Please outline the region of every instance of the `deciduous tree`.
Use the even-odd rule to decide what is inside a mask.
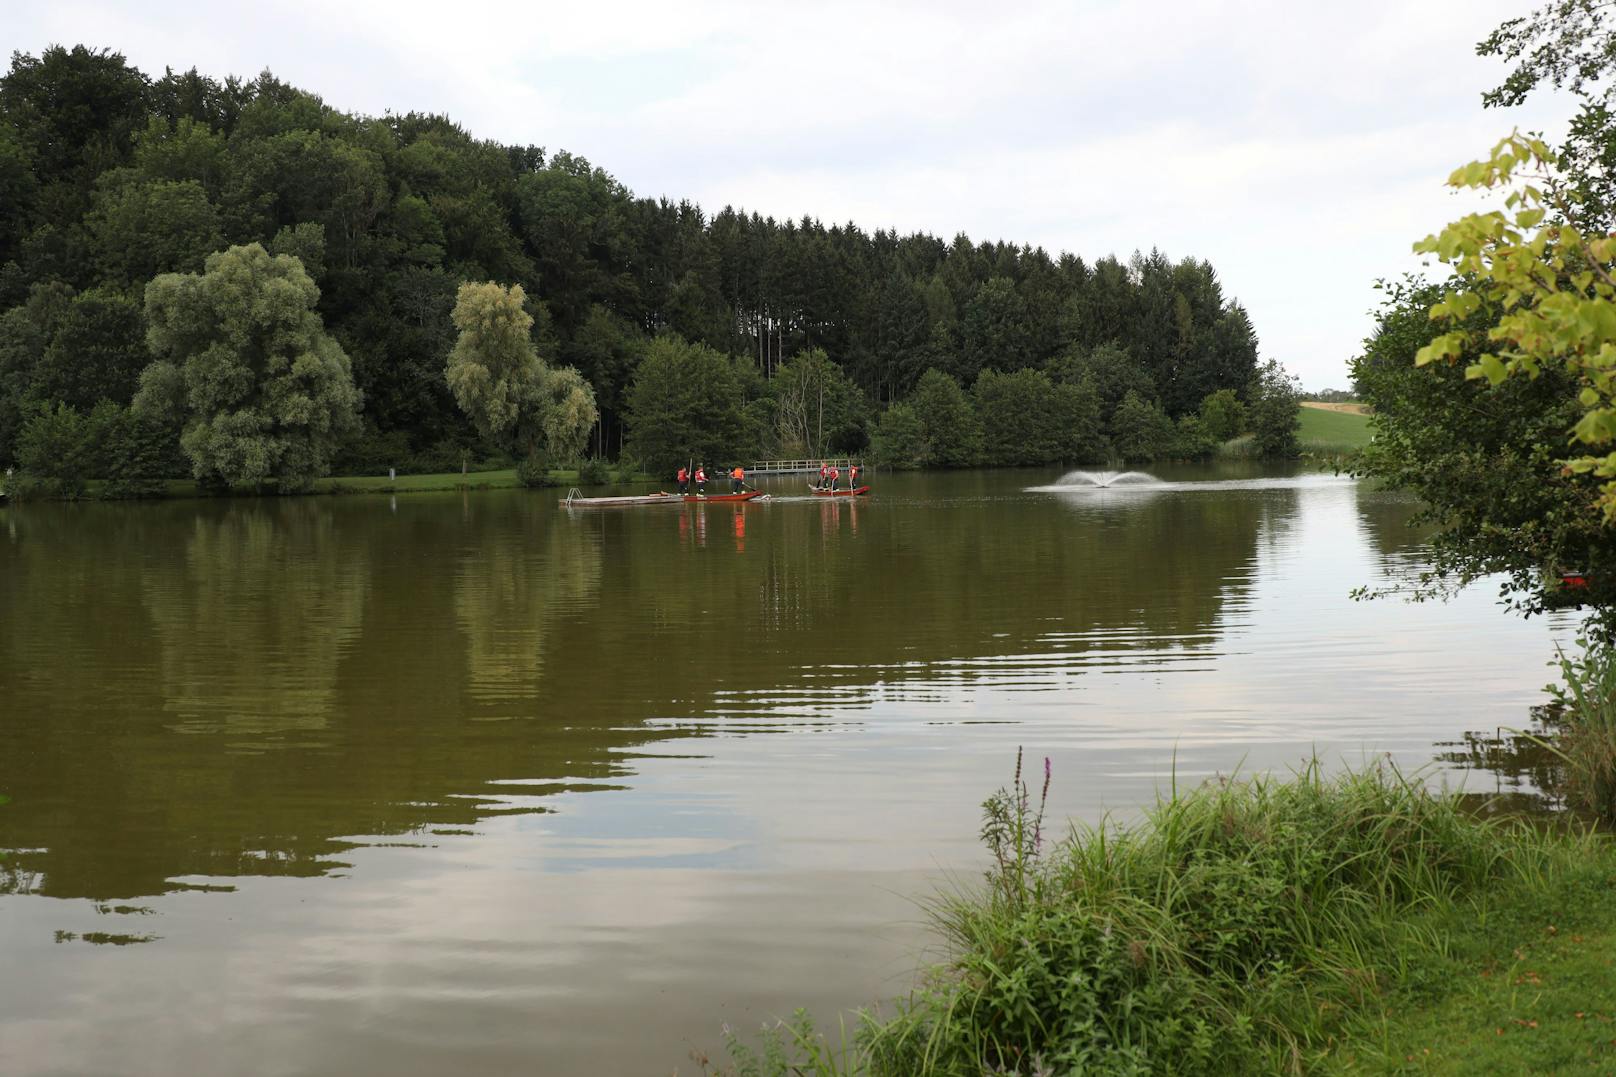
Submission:
[[[956,468],[973,466],[981,461],[983,436],[982,427],[970,397],[952,377],[933,368],[922,375],[909,402],[921,424],[924,440],[921,462],[926,467]]]
[[[1301,394],[1299,383],[1275,360],[1269,360],[1260,367],[1248,390],[1247,419],[1255,439],[1255,447],[1259,456],[1274,458],[1294,457],[1299,452],[1298,435],[1301,423],[1299,410]]]
[[[342,440],[357,430],[359,399],[344,350],[327,334],[315,309],[319,291],[294,257],[270,255],[257,243],[210,255],[201,274],[164,274],[146,286],[147,342],[156,360],[143,372],[135,410],[182,428],[181,441],[195,476],[204,482],[302,489],[326,473]]]
[[[891,406],[881,416],[872,439],[871,450],[874,460],[884,468],[899,470],[920,468],[925,448],[924,432],[918,416],[909,404],[899,403]]]
[[[682,464],[701,461],[711,466],[750,455],[754,449],[747,436],[745,380],[734,361],[711,348],[687,342],[673,334],[664,334],[647,344],[627,396],[628,451],[653,473],[669,476]]]
[[[541,360],[532,333],[535,321],[525,308],[525,294],[520,285],[508,287],[491,282],[462,284],[452,318],[460,333],[446,363],[446,380],[457,403],[484,437],[526,458],[528,473],[536,478],[543,472],[540,460],[569,460],[578,456],[598,418],[594,394],[579,372],[572,368],[549,369]]]

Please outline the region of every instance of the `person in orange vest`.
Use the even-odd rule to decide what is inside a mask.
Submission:
[[[833,493],[837,488],[840,476],[840,468],[831,465],[829,473],[830,475],[829,488]]]
[[[694,477],[696,482],[698,495],[705,496],[705,486],[707,479],[704,464],[698,464]]]
[[[819,489],[825,489],[829,486],[830,469],[828,463],[822,461],[820,473]]]
[[[859,465],[851,462],[849,474],[849,490],[857,489],[860,471]]]
[[[742,492],[745,484],[744,479],[744,468],[738,464],[731,470],[732,488],[732,492],[738,494]]]
[[[684,465],[678,469],[676,477],[681,495],[687,494],[689,483],[689,471]]]

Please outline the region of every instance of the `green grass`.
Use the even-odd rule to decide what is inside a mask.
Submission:
[[[1301,425],[1298,437],[1302,451],[1309,455],[1340,454],[1357,450],[1368,444],[1371,437],[1371,421],[1369,416],[1305,407],[1300,409]]]
[[[362,494],[439,492],[465,489],[476,490],[512,489],[520,487],[514,468],[500,470],[411,475],[401,475],[391,481],[385,476],[334,476],[316,480],[308,494]],[[174,479],[166,481],[164,496],[172,498],[204,497],[195,480]],[[578,469],[552,469],[549,473],[551,486],[564,490],[579,483]],[[99,497],[100,480],[90,480],[84,496],[91,499]],[[652,476],[640,474],[632,482],[650,481]],[[245,489],[232,492],[244,496],[251,496],[253,491]]]
[[[1512,892],[1480,896],[1447,914],[1428,918],[1423,926],[1448,941],[1446,955],[1426,952],[1402,985],[1356,1022],[1349,1037],[1318,1068],[1324,1073],[1441,1074],[1585,1074],[1616,1073],[1616,869],[1607,852],[1582,864],[1566,864],[1532,902]]]
[[[1314,764],[1288,780],[1223,781],[1166,799],[1137,826],[1082,829],[1050,851],[1037,838],[1043,824],[1021,779],[985,804],[984,838],[995,853],[986,886],[938,898],[932,912],[952,955],[889,1013],[865,1013],[855,1035],[835,1046],[800,1021],[779,1025],[756,1049],[731,1041],[732,1074],[902,1075],[1407,1072],[1544,1072],[1593,1072],[1616,1061],[1602,1044],[1616,1035],[1600,1023],[1616,1006],[1610,983],[1616,903],[1616,851],[1604,839],[1478,816],[1458,798],[1435,795],[1389,766],[1331,779]]]

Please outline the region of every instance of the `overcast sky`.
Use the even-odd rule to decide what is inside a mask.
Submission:
[[[1417,268],[1408,246],[1462,209],[1441,183],[1452,167],[1478,156],[1513,126],[1560,132],[1571,106],[1547,98],[1515,111],[1482,111],[1478,97],[1504,69],[1474,55],[1474,44],[1503,19],[1528,12],[1536,0],[1362,0],[1355,4],[1301,2],[1065,3],[638,3],[332,0],[234,4],[0,0],[0,46],[33,53],[52,43],[112,46],[150,74],[195,66],[216,77],[270,70],[343,110],[445,112],[477,136],[567,149],[610,171],[638,195],[694,199],[712,212],[727,204],[767,214],[1025,243],[1093,258],[1151,248],[1212,261],[1227,292],[1249,307],[1265,356],[1279,359],[1313,389],[1347,384],[1345,364],[1369,328],[1374,279]]]

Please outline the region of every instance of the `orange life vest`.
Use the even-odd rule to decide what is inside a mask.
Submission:
[[[744,480],[744,471],[742,467],[736,466],[731,473],[731,477],[737,480]]]

